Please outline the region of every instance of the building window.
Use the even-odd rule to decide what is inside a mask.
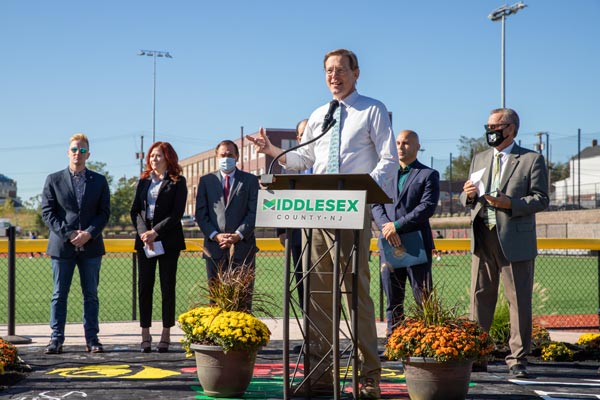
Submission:
[[[293,139],[282,139],[281,142],[281,148],[284,150],[286,150],[297,145],[297,141]]]

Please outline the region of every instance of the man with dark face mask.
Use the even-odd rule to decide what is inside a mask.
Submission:
[[[471,250],[472,254],[471,283],[471,316],[488,331],[491,326],[498,295],[499,282],[501,278],[509,306],[511,330],[509,344],[511,352],[505,359],[512,378],[527,378],[526,357],[530,350],[532,330],[532,298],[535,257],[537,253],[535,213],[542,211],[550,204],[547,193],[548,179],[543,155],[518,146],[514,141],[519,127],[519,117],[513,109],[502,108],[492,110],[485,129],[487,142],[492,148],[475,155],[471,163],[469,179],[464,185],[460,199],[462,204],[471,210],[472,231]],[[486,370],[486,363],[482,360],[474,365],[474,369]]]
[[[204,235],[204,251],[203,256],[206,261],[207,274],[209,281],[216,277],[220,268],[235,268],[242,266],[254,268],[256,248],[255,227],[256,212],[259,184],[256,176],[235,168],[239,157],[238,146],[233,141],[225,140],[216,145],[215,154],[219,170],[201,177],[199,182],[196,203],[196,220]],[[233,254],[229,251],[233,245]]]

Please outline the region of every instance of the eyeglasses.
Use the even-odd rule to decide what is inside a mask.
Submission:
[[[345,68],[330,68],[325,70],[327,76],[331,76],[335,74],[341,75],[345,75],[349,70]]]
[[[502,129],[504,129],[510,125],[512,124],[510,123],[504,123],[500,124],[485,124],[484,127],[487,131],[491,131],[501,129],[499,128],[503,126],[505,127],[501,128]]]
[[[86,154],[88,150],[87,149],[83,147],[79,148],[75,147],[71,147],[70,149],[71,153],[75,154],[79,151],[80,154]]]

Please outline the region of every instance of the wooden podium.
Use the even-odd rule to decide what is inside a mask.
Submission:
[[[360,249],[359,235],[365,223],[365,218],[370,218],[369,203],[388,203],[392,201],[372,178],[367,174],[331,174],[309,175],[262,175],[261,182],[267,189],[259,192],[256,226],[286,228],[283,315],[284,322],[283,341],[284,399],[294,398],[297,389],[310,392],[311,377],[318,377],[317,368],[325,366],[333,371],[333,399],[341,399],[341,384],[348,378],[347,374],[340,380],[340,369],[341,355],[349,352],[348,366],[352,365],[353,398],[358,399],[358,352],[356,335],[358,331],[357,306],[357,283],[359,254],[366,249]],[[331,317],[332,327],[332,338],[323,338],[331,344],[331,350],[321,358],[317,360],[314,369],[310,362],[312,358],[310,348],[312,340],[310,334],[319,334],[319,328],[315,327],[310,314],[311,290],[308,279],[314,268],[310,254],[312,235],[312,229],[326,229],[331,230],[333,225],[322,220],[315,221],[309,218],[299,218],[291,221],[281,217],[285,213],[275,211],[278,193],[283,193],[287,196],[297,193],[299,198],[284,198],[283,203],[308,204],[313,200],[313,205],[329,195],[345,196],[356,195],[361,204],[360,211],[348,228],[334,228],[333,248],[326,251],[333,252],[331,293],[333,313]],[[296,289],[296,284],[291,285],[291,249],[288,242],[293,228],[301,228],[306,230],[300,262],[308,260],[303,269],[304,297],[304,310],[300,309],[299,304],[290,294]],[[346,329],[345,337],[349,339],[350,344],[340,353],[340,325],[342,313],[341,301],[343,280],[347,273],[351,273],[352,301],[349,322],[347,314],[345,319]],[[290,365],[289,338],[290,308],[301,328],[304,343],[303,348],[292,370]],[[348,264],[340,266],[341,252],[341,229],[351,229],[353,233],[351,271],[348,271]],[[297,212],[301,217],[314,210],[301,210]],[[304,374],[300,378],[300,362],[303,358]]]

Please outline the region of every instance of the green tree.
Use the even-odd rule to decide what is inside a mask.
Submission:
[[[125,175],[118,180],[116,189],[114,191],[111,196],[111,215],[109,221],[109,226],[122,225],[131,225],[130,214],[131,205],[135,196],[136,186],[138,179],[137,177],[128,178]]]
[[[24,203],[25,208],[29,210],[38,211],[42,212],[41,211],[41,194],[37,194],[36,196],[31,197],[26,201]]]
[[[553,162],[549,162],[550,176],[550,182],[556,182],[564,179],[569,176],[569,167],[568,163]]]
[[[471,138],[464,136],[460,136],[458,146],[459,154],[457,157],[453,157],[452,164],[452,181],[464,181],[468,180],[470,166],[473,155],[487,149],[488,147],[485,137]],[[443,179],[450,180],[450,166],[448,166],[443,175]]]
[[[110,187],[112,192],[112,187],[114,180],[113,176],[108,172],[106,163],[97,161],[90,161],[86,163],[86,167],[90,170],[101,174],[104,175],[107,180],[109,186]]]
[[[10,217],[14,216],[15,212],[15,209],[14,204],[11,198],[7,197],[1,210],[1,215],[4,217]]]

